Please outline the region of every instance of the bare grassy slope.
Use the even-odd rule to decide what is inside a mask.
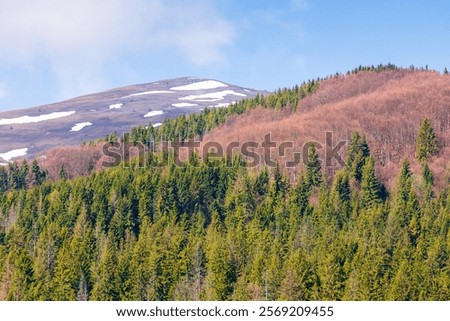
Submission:
[[[252,140],[261,142],[265,134],[270,133],[273,139],[279,143],[292,140],[297,151],[308,141],[317,141],[325,146],[325,132],[333,132],[333,141],[348,140],[355,130],[366,136],[372,152],[376,158],[379,175],[390,186],[398,171],[399,164],[406,155],[412,162],[413,171],[420,172],[420,167],[415,158],[415,146],[418,129],[425,116],[429,118],[436,132],[441,149],[439,155],[432,159],[430,165],[440,184],[448,184],[448,175],[450,171],[450,76],[428,71],[397,70],[378,73],[374,72],[361,72],[357,74],[328,79],[321,83],[317,92],[301,101],[296,112],[277,111],[265,109],[254,110],[245,115],[234,118],[223,126],[213,131],[204,138],[204,142],[217,141],[225,145],[233,140],[242,142]],[[288,169],[294,178],[301,168]],[[293,154],[291,149],[285,159],[279,158],[281,164]],[[332,173],[338,166],[335,161],[333,168],[327,168]],[[346,145],[342,150],[345,156]],[[323,148],[320,152],[323,158]]]

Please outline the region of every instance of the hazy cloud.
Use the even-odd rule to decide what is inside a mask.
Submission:
[[[290,3],[290,4],[293,9],[302,11],[307,10],[309,9],[309,5],[308,0],[291,0]]]
[[[158,28],[156,28],[155,41],[161,45],[166,45],[173,46],[181,52],[191,61],[198,65],[221,62],[225,58],[221,50],[223,46],[232,44],[234,35],[234,29],[231,23],[222,18],[209,2],[203,1],[191,1],[189,5],[167,6],[163,10]]]
[[[193,64],[202,65],[219,62],[225,58],[222,53],[223,47],[232,44],[234,35],[233,26],[221,16],[208,1],[195,1],[187,3],[182,1],[140,0],[82,0],[72,1],[42,0],[38,1],[17,0],[0,2],[0,59],[7,63],[30,68],[43,61],[48,63],[60,82],[62,95],[71,95],[73,91],[94,90],[104,82],[101,76],[102,70],[108,62],[126,53],[151,51],[153,49],[173,48]]]

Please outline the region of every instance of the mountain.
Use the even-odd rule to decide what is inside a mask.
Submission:
[[[139,132],[139,142],[149,134],[189,138],[195,136],[219,150],[221,146],[256,146],[270,132],[273,148],[293,142],[296,149],[311,141],[321,142],[327,132],[333,133],[333,147],[340,139],[353,138],[341,151],[348,153],[338,171],[333,172],[321,154],[324,148],[308,149],[307,162],[292,168],[282,162],[257,168],[249,160],[256,160],[256,151],[243,153],[231,161],[223,157],[192,157],[178,167],[174,163],[176,155],[155,150],[108,169],[88,170],[83,174],[69,171],[68,159],[80,166],[82,150],[98,148],[102,143],[75,147],[57,167],[58,177],[34,163],[14,162],[0,169],[0,300],[59,300],[136,301],[183,300],[329,301],[334,300],[391,301],[448,301],[450,296],[450,184],[445,169],[449,169],[449,77],[432,72],[388,69],[359,72],[310,82],[266,96],[242,101],[232,105],[166,121],[161,127],[132,129],[130,136]],[[430,154],[417,163],[414,146],[418,136]],[[385,170],[396,177],[393,186],[387,188],[380,175]],[[63,158],[46,154],[45,163]],[[274,153],[283,151],[287,149],[271,148]],[[418,174],[416,166],[424,168]]]
[[[184,114],[194,113],[206,108],[222,107],[241,99],[254,97],[259,93],[267,92],[236,86],[215,80],[190,77],[184,77],[143,84],[128,86],[79,97],[56,103],[25,109],[0,112],[0,158],[6,161],[19,157],[31,158],[46,150],[56,147],[77,145],[84,141],[94,140],[100,137],[104,137],[114,131],[119,133],[128,132],[132,126],[143,125],[147,126],[150,122],[155,126],[159,126],[165,118],[171,118]]]
[[[64,157],[49,153],[30,165],[25,161],[0,168],[0,300],[82,300],[113,301],[184,300],[329,301],[333,300],[392,301],[431,300],[448,301],[450,297],[450,252],[449,115],[450,77],[433,72],[399,69],[387,66],[309,82],[265,96],[241,101],[228,107],[209,109],[193,115],[171,119],[158,128],[134,127],[126,138],[132,147],[133,141],[145,142],[153,150],[106,169],[85,166],[86,172],[70,170],[70,161],[81,168],[92,158],[85,152],[110,144],[106,142],[68,148]],[[333,147],[342,139],[346,143],[338,151],[345,160],[344,165],[328,164],[319,145],[307,150],[306,164],[290,167],[281,159],[293,153],[286,148],[291,141],[299,151],[309,142],[320,143],[327,132],[333,134]],[[150,144],[169,137],[197,138],[217,149],[216,155],[195,154],[178,167],[173,162],[180,156]],[[279,164],[252,163],[262,151],[254,146],[271,134],[272,160],[279,160]],[[241,156],[231,159],[216,156],[226,146],[241,150]],[[386,171],[396,177],[391,187],[382,176]],[[49,162],[57,161],[56,176],[48,170]],[[429,152],[422,156],[415,153],[416,140],[421,150]]]

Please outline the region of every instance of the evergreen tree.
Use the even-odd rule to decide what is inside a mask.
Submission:
[[[396,189],[396,198],[397,202],[405,203],[408,201],[410,192],[412,187],[412,173],[410,169],[410,164],[408,160],[409,159],[405,159],[402,164],[402,165],[399,176],[397,180]]]
[[[366,161],[366,158],[370,156],[370,150],[366,140],[365,136],[360,136],[356,131],[352,137],[349,144],[348,153],[346,161],[346,168],[349,173],[351,178],[355,178],[357,181],[361,181],[362,175],[362,169]]]
[[[322,181],[321,164],[319,157],[316,151],[315,145],[311,143],[309,145],[306,166],[306,179],[307,183],[311,186],[319,186]]]
[[[41,171],[38,165],[38,163],[36,159],[34,159],[31,165],[32,181],[33,185],[41,185],[44,180],[45,180],[46,174],[44,171]]]
[[[64,180],[68,178],[65,168],[64,164],[62,164],[60,168],[59,174],[58,175],[60,179]]]
[[[299,301],[312,300],[312,291],[317,282],[317,278],[314,267],[306,258],[306,255],[299,249],[290,255],[286,260],[284,272],[284,277],[280,289],[280,300]]]
[[[226,300],[229,296],[231,292],[233,283],[233,271],[230,260],[230,256],[225,239],[224,239],[220,230],[220,223],[214,218],[213,221],[208,229],[207,241],[208,249],[206,253],[207,263],[207,273],[205,279],[205,295],[207,300]]]
[[[30,300],[33,298],[31,289],[34,284],[34,277],[33,264],[32,260],[28,254],[25,249],[12,249],[8,258],[7,259],[10,263],[6,265],[12,264],[12,269],[10,278],[9,283],[9,287],[7,293],[6,299],[9,300],[19,301],[24,300]]]
[[[376,204],[380,203],[380,184],[376,176],[374,166],[374,160],[372,157],[368,157],[366,161],[362,171],[361,188],[361,206],[364,208],[368,208],[372,207]]]
[[[340,225],[350,217],[351,209],[351,191],[349,179],[347,172],[342,170],[335,174],[335,175],[331,192],[331,201],[334,207],[334,211],[338,218]]]
[[[422,176],[425,184],[427,186],[432,186],[434,183],[434,177],[427,163],[426,162],[423,166],[422,172]]]
[[[12,162],[10,162],[8,166],[8,171],[9,185],[11,189],[17,189],[21,188],[21,182],[19,170],[19,167],[16,161]]]
[[[0,166],[0,193],[2,193],[8,190],[9,188],[8,178],[8,174],[4,167],[2,166]]]
[[[99,252],[100,250],[98,261],[94,267],[93,275],[94,285],[92,292],[92,299],[100,301],[113,301],[119,299],[119,286],[117,253],[117,249],[110,238],[104,238],[101,242]]]
[[[424,161],[437,154],[439,150],[436,136],[430,122],[428,118],[425,118],[422,122],[419,131],[416,144],[416,153],[417,157],[420,161]]]

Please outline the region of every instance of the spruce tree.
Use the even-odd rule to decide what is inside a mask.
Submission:
[[[334,211],[338,218],[340,224],[349,218],[351,210],[351,191],[348,174],[345,170],[340,170],[335,175],[334,180],[331,192],[331,201],[334,207]]]
[[[370,156],[370,150],[366,140],[366,137],[364,136],[361,137],[356,131],[352,137],[349,144],[348,153],[346,161],[346,168],[350,175],[350,177],[356,179],[357,181],[361,181],[362,175],[362,169],[365,163],[366,158]]]
[[[312,299],[312,291],[313,287],[317,282],[317,275],[314,267],[307,259],[305,254],[299,249],[285,259],[284,276],[280,288],[280,299],[285,300],[294,301],[303,300],[303,301]]]
[[[20,187],[20,180],[19,167],[16,160],[15,162],[10,162],[8,166],[8,172],[9,184],[8,184],[11,189],[19,189]]]
[[[374,161],[373,157],[369,157],[366,161],[362,172],[361,187],[361,206],[364,208],[369,208],[380,202],[380,184],[375,174],[374,165]]]
[[[59,178],[64,180],[65,179],[69,178],[68,177],[65,169],[65,167],[63,163],[60,168],[59,174]]]
[[[2,193],[8,190],[9,186],[8,179],[8,174],[4,167],[2,166],[0,166],[0,193]]]
[[[412,187],[412,173],[410,169],[410,164],[408,160],[409,159],[405,159],[402,164],[402,165],[399,176],[397,180],[396,191],[396,198],[397,202],[403,203],[407,202],[409,198],[409,194]]]
[[[423,167],[422,174],[423,179],[426,186],[432,186],[434,183],[434,177],[427,163],[425,163]]]
[[[322,181],[321,164],[319,157],[316,151],[315,145],[312,143],[309,145],[306,166],[306,175],[307,183],[311,186],[319,186]]]
[[[420,127],[416,144],[416,156],[420,161],[424,161],[435,155],[439,153],[439,149],[436,136],[430,122],[428,118],[425,118],[422,122]]]
[[[46,174],[45,172],[40,170],[40,168],[36,159],[34,159],[31,165],[32,181],[33,185],[41,185],[44,180],[45,180]]]

